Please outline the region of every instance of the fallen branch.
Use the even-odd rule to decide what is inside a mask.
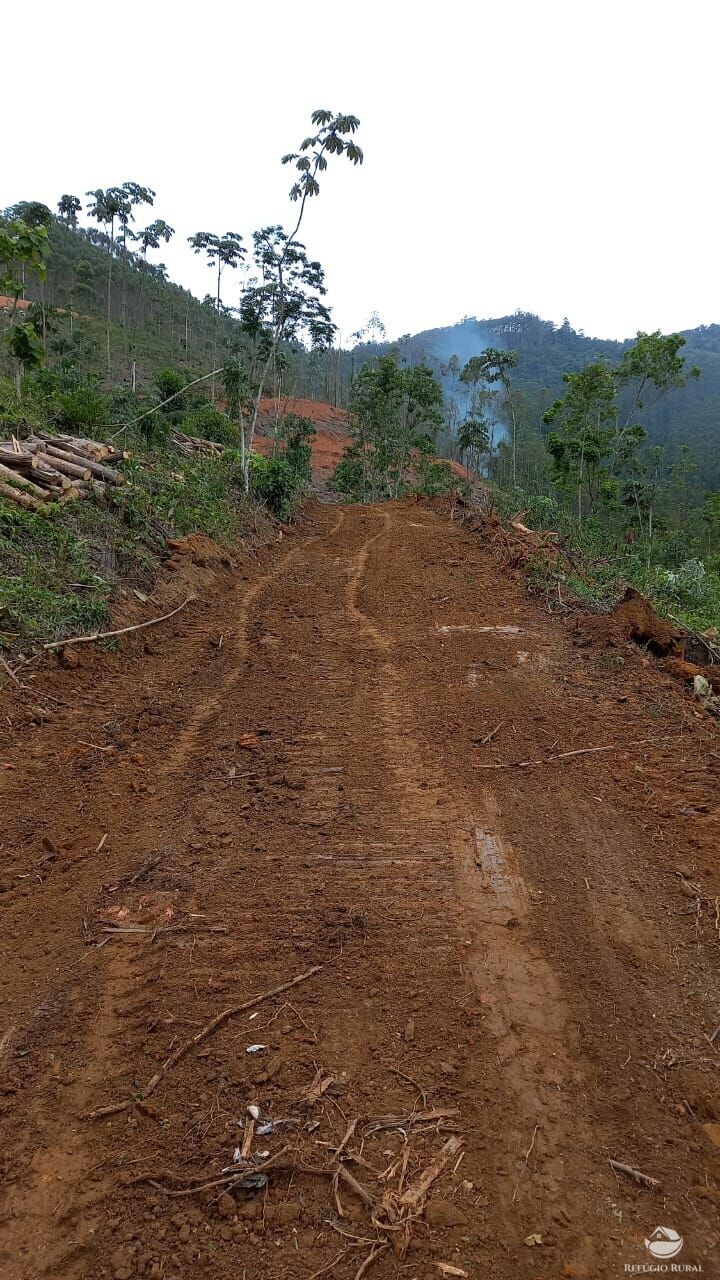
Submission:
[[[524,1172],[528,1165],[529,1158],[533,1150],[537,1133],[539,1128],[538,1124],[535,1124],[531,1142],[525,1154],[524,1159],[511,1201],[511,1205],[515,1203],[521,1180]]]
[[[504,719],[498,725],[482,738],[480,745],[487,745],[496,735],[506,722]]]
[[[716,664],[720,664],[720,651],[711,645],[705,636],[692,628],[686,622],[671,613],[669,616],[684,630],[694,637],[706,650],[712,660],[711,665]]]
[[[455,1118],[460,1115],[459,1107],[450,1107],[419,1112],[415,1112],[408,1116],[388,1115],[369,1120],[363,1130],[363,1136],[369,1136],[376,1132],[388,1129],[409,1129],[415,1124],[434,1123],[441,1120]]]
[[[362,1280],[362,1279],[379,1255],[388,1247],[388,1243],[385,1242],[375,1246],[365,1259],[355,1274],[354,1280]]]
[[[333,1173],[344,1182],[347,1186],[362,1202],[368,1208],[373,1208],[373,1202],[372,1198],[365,1188],[354,1178],[345,1165],[339,1164]]]
[[[20,687],[23,687],[20,681],[14,671],[2,655],[0,655],[0,664],[6,672],[10,679]]]
[[[412,1211],[420,1207],[429,1188],[446,1166],[460,1151],[463,1145],[463,1138],[451,1137],[444,1145],[435,1160],[425,1168],[416,1181],[400,1196],[400,1204]]]
[[[113,638],[151,626],[156,625],[171,618],[185,608],[187,604],[197,597],[190,595],[179,606],[164,615],[147,621],[111,631],[94,633],[68,638],[53,642],[47,643],[42,646],[44,650],[52,650],[75,644],[88,643],[109,638]]]
[[[640,1185],[649,1189],[654,1190],[658,1189],[661,1185],[659,1181],[627,1165],[614,1160],[610,1158],[609,1163],[610,1167],[617,1173],[622,1173],[633,1180]]]
[[[335,1156],[338,1160],[353,1135],[358,1122],[357,1117],[349,1125],[339,1145],[335,1151]]]
[[[394,1067],[389,1067],[388,1070],[393,1074],[397,1076],[413,1086],[418,1092],[422,1098],[423,1106],[427,1108],[427,1092],[423,1086],[417,1081],[399,1069]]]
[[[658,744],[677,740],[676,737],[657,738],[653,737],[628,743],[610,744],[579,749],[550,755],[542,758],[521,760],[506,763],[484,764],[476,764],[472,767],[478,769],[505,769],[531,767],[569,758],[589,754],[626,749],[654,743]]]
[[[263,1162],[256,1165],[239,1165],[231,1171],[227,1171],[217,1178],[210,1181],[178,1190],[169,1190],[148,1174],[139,1175],[133,1182],[147,1182],[156,1187],[169,1197],[182,1197],[195,1194],[218,1187],[231,1188],[233,1184],[239,1183],[250,1174],[257,1174],[274,1167],[275,1169],[288,1167],[293,1169],[297,1166],[278,1165],[280,1158],[288,1151],[289,1147],[283,1147],[280,1151]]]
[[[131,1108],[138,1101],[144,1101],[150,1096],[163,1078],[191,1049],[205,1040],[220,1026],[232,1017],[253,1007],[307,980],[322,970],[323,965],[316,965],[309,970],[274,988],[237,1005],[222,1011],[189,1040],[185,1042],[175,1050],[155,1074],[137,1097],[96,1109],[80,1116],[84,1119],[94,1119],[118,1113]]]

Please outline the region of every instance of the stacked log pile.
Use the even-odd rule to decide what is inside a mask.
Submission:
[[[176,429],[172,433],[172,442],[177,451],[187,458],[196,455],[219,457],[224,452],[225,446],[220,443],[196,437],[189,436]]]
[[[107,485],[116,486],[124,483],[124,477],[111,465],[127,458],[127,452],[93,440],[41,432],[21,442],[14,435],[9,442],[0,442],[0,496],[30,510],[40,510],[46,502],[68,502],[90,496],[103,497]]]

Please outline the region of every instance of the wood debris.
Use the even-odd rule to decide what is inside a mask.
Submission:
[[[220,443],[188,435],[176,429],[171,433],[171,440],[175,449],[185,457],[191,457],[195,455],[208,456],[221,456],[226,447]]]
[[[657,1190],[660,1186],[660,1182],[646,1174],[614,1159],[610,1159],[609,1164],[614,1172],[623,1174],[642,1186],[652,1190]]]
[[[129,458],[128,452],[94,440],[40,432],[21,442],[14,436],[10,441],[0,442],[0,492],[4,498],[31,510],[41,510],[46,502],[66,503],[89,496],[103,497],[107,485],[118,486],[124,483],[124,477],[112,464]]]

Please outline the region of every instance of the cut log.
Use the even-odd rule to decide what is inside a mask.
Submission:
[[[38,451],[38,456],[44,465],[50,466],[60,472],[73,478],[88,481],[91,477],[92,473],[88,464],[81,465],[78,463],[69,461],[59,450],[52,450],[51,454],[49,449],[42,452]]]
[[[0,462],[7,467],[11,467],[15,470],[24,470],[32,465],[33,454],[29,451],[15,452],[10,446],[3,443],[0,446]]]
[[[57,446],[46,444],[44,450],[51,458],[66,462],[87,471],[98,478],[114,485],[121,485],[125,481],[120,473],[107,466],[87,458],[80,454],[71,451],[70,446]]]
[[[81,438],[65,433],[52,434],[48,432],[41,431],[36,434],[44,442],[54,446],[65,445],[73,452],[88,453],[98,461],[103,461],[108,453],[112,452],[112,446],[104,444],[89,438]]]
[[[29,475],[35,483],[51,488],[66,489],[72,486],[73,482],[71,478],[58,471],[53,467],[42,463],[43,454],[33,456],[33,464]]]
[[[39,511],[43,509],[43,503],[30,494],[3,482],[0,482],[0,495],[9,500],[30,510]]]
[[[25,492],[30,494],[41,502],[47,500],[47,491],[36,484],[17,473],[15,470],[0,463],[0,477],[7,477],[12,479],[15,485]]]

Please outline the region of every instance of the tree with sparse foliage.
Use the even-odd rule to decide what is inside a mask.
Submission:
[[[247,455],[249,459],[256,428],[261,398],[280,345],[286,337],[288,325],[293,323],[297,313],[295,308],[286,302],[286,264],[303,246],[298,246],[297,238],[308,201],[320,193],[319,175],[327,170],[329,155],[345,156],[353,165],[362,164],[364,158],[362,149],[353,138],[361,122],[355,116],[318,109],[312,113],[311,120],[317,131],[303,140],[298,151],[282,156],[282,164],[293,164],[297,175],[289,193],[291,200],[299,205],[298,215],[293,229],[289,235],[274,227],[272,239],[268,241],[263,264],[265,290],[272,291],[272,316],[268,329],[268,354],[259,376],[247,442]],[[249,487],[249,476],[246,470],[245,483]],[[313,321],[307,326],[312,334]],[[321,321],[328,333],[327,321]],[[296,257],[295,266],[300,264]]]

